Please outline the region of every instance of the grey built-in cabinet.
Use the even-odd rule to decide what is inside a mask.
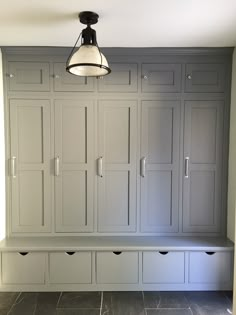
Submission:
[[[82,78],[68,74],[65,70],[66,53],[63,49],[45,50],[39,55],[36,51],[6,49],[4,53],[7,147],[7,157],[9,161],[9,176],[8,209],[9,235],[20,233],[28,234],[99,233],[179,235],[200,234],[224,235],[225,231],[229,101],[230,83],[231,51],[226,49],[188,50],[122,49],[107,49],[106,53],[112,70],[111,74],[103,78]]]

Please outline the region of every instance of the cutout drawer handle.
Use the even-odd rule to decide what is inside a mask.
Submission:
[[[122,252],[120,251],[114,251],[113,254],[118,255],[122,254]]]
[[[103,176],[103,157],[101,157],[103,156],[99,157],[97,161],[98,165],[97,164],[98,170],[98,176],[102,178]]]
[[[162,255],[167,255],[168,253],[168,251],[160,251],[158,252]]]
[[[208,255],[214,255],[216,253],[214,252],[204,252]]]
[[[67,255],[71,256],[75,254],[75,252],[66,252]]]
[[[22,256],[25,256],[29,254],[29,252],[20,252],[18,253]]]

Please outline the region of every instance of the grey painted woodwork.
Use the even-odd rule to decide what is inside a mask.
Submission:
[[[134,63],[111,63],[110,66],[112,70],[112,71],[109,75],[102,77],[98,80],[98,91],[101,92],[137,92],[137,81],[138,83],[137,71],[138,65]]]
[[[9,62],[8,68],[9,86],[9,90],[12,91],[50,91],[49,74],[49,63],[35,62],[15,62],[11,61],[13,62]]]
[[[99,101],[98,115],[99,145],[99,152],[98,156],[102,161],[103,165],[102,174],[98,175],[98,227],[99,231],[120,232],[135,231],[136,227],[136,154],[137,130],[137,104],[135,101],[119,100]]]
[[[181,92],[181,64],[177,64],[149,63],[145,64],[145,62],[142,66],[142,92],[166,92],[164,93],[173,92]]]
[[[12,204],[11,218],[12,232],[49,232],[51,228],[50,226],[51,216],[51,198],[50,165],[50,104],[48,100],[37,100],[15,99],[10,101],[10,120],[11,142],[10,152],[11,156],[10,160],[11,176],[11,206]]]
[[[93,218],[94,200],[93,186],[95,174],[94,173],[94,110],[92,101],[62,100],[55,100],[55,163],[58,163],[55,179],[55,194],[56,216],[56,232],[79,232],[84,231],[89,232],[93,231]]]
[[[225,66],[222,64],[212,64],[206,63],[202,64],[197,63],[193,64],[186,64],[185,81],[185,91],[188,92],[223,92],[225,87]]]
[[[141,176],[141,228],[142,232],[178,232],[178,206],[179,164],[180,119],[180,102],[176,101],[142,101],[141,124],[141,159],[146,158],[146,165],[145,176]]]
[[[220,101],[186,101],[185,106],[184,147],[184,158],[189,157],[188,166],[187,175],[183,178],[183,228],[184,232],[219,232],[221,220],[222,169],[222,145],[223,123],[223,118],[224,102]]]
[[[72,75],[66,71],[66,67],[65,63],[61,63],[57,62],[59,63],[54,63],[54,76],[53,74],[54,80],[54,91],[60,92],[82,92],[84,91],[89,92],[87,91],[92,92],[94,89],[94,78],[90,77],[81,77],[74,75]]]

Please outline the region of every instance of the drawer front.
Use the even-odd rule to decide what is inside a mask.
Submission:
[[[97,283],[110,284],[108,283],[119,284],[131,284],[138,283],[138,252],[98,252],[96,256],[96,275]]]
[[[137,64],[133,64],[113,63],[115,64],[110,64],[110,65],[112,72],[107,76],[105,76],[98,80],[98,88],[99,92],[137,92]]]
[[[143,283],[185,283],[185,256],[184,252],[143,252]]]
[[[218,252],[214,253],[210,252],[206,253],[207,252],[189,252],[189,283],[226,283],[231,281],[232,273],[232,254],[229,252]]]
[[[181,64],[158,64],[152,63],[154,64],[142,64],[142,92],[151,92],[155,93],[164,92],[180,92],[181,88]]]
[[[66,71],[66,64],[64,63],[54,63],[54,91],[73,92],[83,92],[93,91],[94,89],[94,78],[90,77],[82,77],[74,75],[71,74]]]
[[[185,79],[185,92],[224,92],[225,73],[225,69],[223,64],[186,64]]]
[[[9,62],[9,90],[12,91],[50,91],[49,70],[49,63],[31,62]]]
[[[86,284],[91,283],[92,279],[92,269],[91,256],[91,252],[64,252],[62,253],[51,253],[49,257],[50,263],[49,261],[50,271],[49,269],[50,281],[52,283],[65,283],[63,284],[72,283],[81,283]]]
[[[23,252],[25,253],[10,252],[12,253],[2,253],[2,284],[45,284],[46,260],[46,253],[33,253],[29,252],[29,253]]]

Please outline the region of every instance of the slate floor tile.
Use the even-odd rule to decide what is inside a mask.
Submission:
[[[17,304],[13,305],[8,314],[9,315],[34,315],[34,313],[36,308],[36,304]]]
[[[142,292],[104,292],[103,295],[102,315],[145,315],[143,296]]]
[[[231,314],[227,311],[227,306],[211,305],[200,306],[198,305],[193,305],[191,306],[192,314],[195,315],[227,315]],[[231,308],[230,309],[231,311]]]
[[[37,307],[36,308],[34,314],[35,315],[57,315],[56,305],[44,304],[39,304],[35,306]]]
[[[11,309],[9,308],[13,305],[17,298],[20,294],[21,293],[9,292],[0,292],[0,312],[2,309],[2,313],[7,309]]]
[[[158,308],[158,307],[160,303],[160,292],[156,291],[145,291],[143,292],[144,298],[144,307],[147,308]]]
[[[39,294],[38,292],[37,303],[37,304],[42,305],[54,305],[56,306],[59,301],[60,295],[61,297],[61,292],[40,292]]]
[[[22,292],[17,298],[14,304],[19,304],[36,305],[37,303],[38,293],[34,292]]]
[[[101,306],[101,292],[63,292],[59,300],[59,302],[57,308],[70,308],[93,309],[100,308]]]
[[[8,308],[6,309],[0,309],[0,315],[7,315],[9,310]]]
[[[100,309],[72,309],[66,308],[68,309],[58,309],[56,314],[59,315],[100,315]]]
[[[189,292],[185,292],[185,294],[190,303],[190,305],[195,304],[199,305],[200,306],[207,306],[211,305],[226,306],[230,307],[231,304],[229,300],[225,295],[223,291],[187,291]]]
[[[160,302],[158,306],[158,308],[189,308],[190,303],[189,302],[185,296],[184,292],[167,291],[163,291],[161,292],[160,293]]]
[[[228,297],[231,302],[232,302],[233,298],[233,291],[224,291],[224,294]]]
[[[148,310],[148,309],[146,310],[147,314],[148,315],[192,315],[192,313],[190,309],[184,309],[178,308],[180,309],[175,309],[171,308],[173,309],[166,309]]]

